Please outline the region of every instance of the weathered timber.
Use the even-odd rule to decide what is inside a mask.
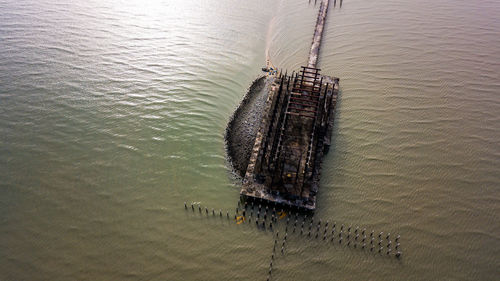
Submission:
[[[313,36],[313,40],[310,51],[309,56],[308,67],[316,68],[321,43],[322,35],[324,27],[326,20],[327,11],[328,11],[329,0],[323,0],[320,5],[319,11],[315,28],[315,31]]]
[[[262,199],[290,206],[294,206],[308,210],[314,210],[316,206],[316,195],[318,191],[322,157],[331,143],[331,134],[339,85],[339,79],[318,75],[312,80],[301,74],[293,77],[284,76],[276,78],[272,86],[264,111],[264,115],[257,134],[245,175],[241,192],[242,196],[248,199]],[[310,103],[300,103],[292,102],[293,96]],[[308,84],[316,86],[307,88]]]
[[[269,93],[263,110],[262,120],[256,134],[244,174],[243,185],[240,193],[243,198],[248,199],[264,200],[285,205],[301,208],[305,210],[314,210],[316,206],[316,196],[318,191],[322,159],[324,154],[329,150],[339,86],[339,79],[320,74],[320,69],[316,68],[328,8],[329,0],[322,0],[320,5],[307,66],[303,66],[299,72],[293,72],[290,76],[280,72],[267,78],[270,84]]]

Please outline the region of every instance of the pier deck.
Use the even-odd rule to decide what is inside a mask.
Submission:
[[[314,211],[316,207],[316,195],[318,191],[321,163],[324,154],[328,149],[331,142],[331,136],[339,85],[339,79],[320,75],[318,68],[303,67],[299,74],[290,76],[281,75],[275,79],[266,104],[265,114],[257,135],[249,162],[240,194],[245,198],[260,199]]]
[[[322,158],[330,146],[339,86],[339,79],[321,75],[320,69],[316,68],[328,8],[329,0],[321,0],[307,66],[303,66],[299,73],[290,76],[281,74],[269,79],[274,79],[265,107],[263,118],[257,134],[245,174],[242,188],[240,194],[246,199],[260,199],[313,211],[316,207],[316,197],[318,190]]]

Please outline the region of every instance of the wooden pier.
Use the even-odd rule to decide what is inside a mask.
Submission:
[[[310,53],[309,54],[308,67],[312,68],[316,68],[321,44],[321,41],[327,14],[329,4],[329,0],[323,0],[320,4],[317,20],[313,37],[313,41],[311,45]]]
[[[321,166],[323,155],[327,152],[330,145],[339,85],[339,79],[319,75],[319,69],[304,66],[299,74],[290,76],[280,75],[275,81],[266,104],[265,114],[257,135],[247,169],[240,194],[246,199],[261,199],[290,206],[294,206],[308,210],[314,210],[316,206],[316,195],[318,191]]]
[[[321,166],[323,155],[329,150],[339,87],[339,79],[320,74],[320,69],[316,68],[328,8],[329,0],[323,0],[320,5],[307,66],[303,66],[299,72],[289,75],[281,73],[270,79],[274,79],[265,107],[262,121],[257,134],[244,177],[243,184],[240,194],[245,199],[263,200],[287,206],[300,208],[306,210],[314,210],[316,206],[316,196],[318,192]]]

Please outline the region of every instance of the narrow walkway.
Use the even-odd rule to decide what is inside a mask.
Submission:
[[[327,11],[328,11],[329,0],[322,0],[319,10],[316,25],[312,43],[309,55],[308,66],[310,68],[316,68],[321,43],[322,35],[324,27],[326,20]]]

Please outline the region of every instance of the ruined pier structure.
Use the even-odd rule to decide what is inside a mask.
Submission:
[[[318,191],[322,158],[330,146],[338,92],[338,79],[320,75],[318,69],[303,66],[301,72],[291,76],[280,74],[274,81],[267,101],[263,119],[256,138],[243,183],[242,189],[240,194],[247,199],[263,199],[269,201],[310,210],[314,210],[316,206],[316,195]]]
[[[316,68],[329,1],[323,0],[320,6],[307,66],[303,66],[299,72],[290,75],[279,73],[273,77],[265,107],[261,124],[257,133],[244,178],[240,194],[245,199],[253,199],[264,200],[306,210],[314,210],[316,206],[316,196],[318,191],[322,158],[330,146],[339,86],[339,79],[319,74],[320,69]]]
[[[322,36],[326,19],[329,4],[329,0],[323,0],[320,4],[319,10],[312,42],[311,47],[309,54],[308,67],[312,68],[316,68],[317,66],[318,59]]]

